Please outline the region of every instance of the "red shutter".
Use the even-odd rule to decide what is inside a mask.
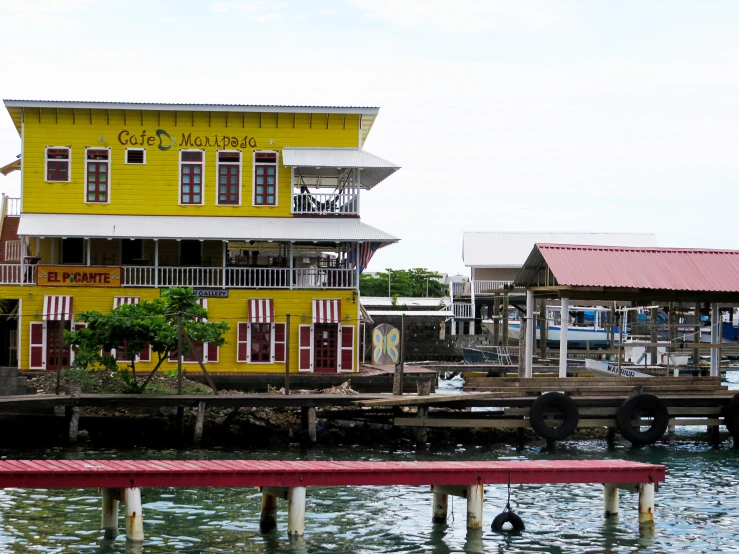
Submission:
[[[249,324],[244,322],[239,322],[237,326],[237,362],[249,362],[248,349],[248,340]]]
[[[340,353],[338,369],[342,371],[354,371],[354,333],[355,327],[350,325],[342,325],[340,328]]]
[[[206,343],[207,351],[207,358],[202,361],[213,362],[219,362],[219,347],[210,343]]]
[[[285,346],[286,340],[285,335],[286,323],[274,323],[274,339],[273,343],[274,353],[274,362],[285,363]]]
[[[46,365],[45,324],[41,322],[30,322],[30,360],[29,369],[45,369]]]
[[[147,344],[142,351],[139,356],[139,361],[142,362],[150,362],[151,360],[151,346]]]
[[[313,371],[313,325],[299,325],[299,371]]]

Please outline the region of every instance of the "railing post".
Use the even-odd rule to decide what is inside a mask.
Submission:
[[[158,288],[159,284],[159,243],[158,239],[155,239],[155,254],[154,259],[155,257],[154,263],[155,261],[154,270],[154,286]]]

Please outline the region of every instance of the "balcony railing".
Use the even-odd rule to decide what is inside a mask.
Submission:
[[[452,304],[453,313],[455,318],[468,319],[473,318],[473,307],[471,303],[456,303],[456,302]]]
[[[0,264],[0,285],[15,284],[35,284],[36,280],[36,274],[35,267],[25,265],[22,272],[20,264]]]
[[[503,289],[512,287],[513,281],[507,280],[475,280],[471,282],[452,282],[452,290],[454,295],[470,295],[474,285],[474,294],[495,293],[499,292]]]
[[[355,191],[343,191],[336,193],[297,193],[293,195],[293,213],[305,215],[358,215],[358,197]]]
[[[20,261],[21,247],[21,240],[8,240],[5,244],[5,261]]]
[[[5,215],[9,217],[15,217],[20,216],[21,210],[21,198],[6,197],[6,208]]]
[[[357,287],[356,271],[349,269],[315,268],[306,269],[237,267],[220,268],[210,267],[162,267],[156,268],[149,266],[123,266],[122,286],[141,287],[158,287],[185,286],[215,288],[276,288],[280,289],[301,288],[352,289]]]

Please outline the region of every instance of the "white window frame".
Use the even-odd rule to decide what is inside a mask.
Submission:
[[[222,207],[238,207],[242,205],[243,191],[243,153],[238,150],[216,150],[216,175],[215,198],[215,205]],[[239,170],[238,189],[238,202],[235,204],[226,203],[222,205],[219,201],[220,191],[220,165],[231,166],[238,166]],[[221,153],[235,153],[239,155],[239,160],[237,163],[231,162],[222,162],[218,159]]]
[[[147,148],[126,148],[124,156],[124,165],[133,165],[137,166],[142,165],[147,165]],[[128,162],[128,151],[132,150],[143,151],[143,163],[132,163]]]
[[[44,176],[45,182],[52,183],[58,183],[71,182],[72,164],[72,148],[68,146],[45,146],[45,153]],[[68,178],[66,181],[56,180],[48,180],[48,161],[58,161],[54,159],[49,159],[48,152],[51,149],[66,149],[68,152],[68,172],[67,170]]]
[[[111,159],[112,153],[111,148],[106,148],[86,147],[84,154],[85,165],[84,180],[84,197],[83,199],[84,203],[92,205],[103,205],[111,203],[111,176],[112,166]],[[88,164],[91,160],[88,160],[87,154],[89,150],[106,150],[108,153],[108,158],[107,162],[108,166],[107,175],[107,201],[105,202],[90,201],[87,199],[88,193]],[[95,163],[101,163],[97,160],[92,160]]]
[[[178,187],[177,191],[178,195],[178,205],[183,206],[202,206],[205,202],[205,181],[206,159],[206,153],[204,149],[182,149],[179,154],[178,177]],[[197,162],[183,162],[182,158],[184,152],[198,152],[202,153],[201,170],[201,203],[182,203],[182,169],[183,163],[194,164]]]
[[[252,206],[259,208],[270,208],[279,206],[279,152],[276,150],[254,150],[252,156]],[[256,204],[256,168],[257,164],[256,157],[258,153],[275,153],[275,204]],[[259,164],[262,165],[270,165],[268,164]]]

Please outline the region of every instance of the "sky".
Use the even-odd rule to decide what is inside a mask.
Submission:
[[[362,221],[399,237],[402,242],[378,251],[368,270],[424,267],[444,273],[469,273],[462,262],[462,234],[466,231],[654,232],[661,246],[739,248],[736,208],[739,202],[739,3],[734,1],[628,0],[614,1],[492,0],[224,0],[214,1],[0,0],[0,98],[89,101],[380,106],[380,112],[364,148],[402,166],[401,170],[362,196]],[[0,110],[0,165],[11,162],[20,151],[20,140],[6,110]],[[19,173],[0,178],[0,193],[19,195]]]

